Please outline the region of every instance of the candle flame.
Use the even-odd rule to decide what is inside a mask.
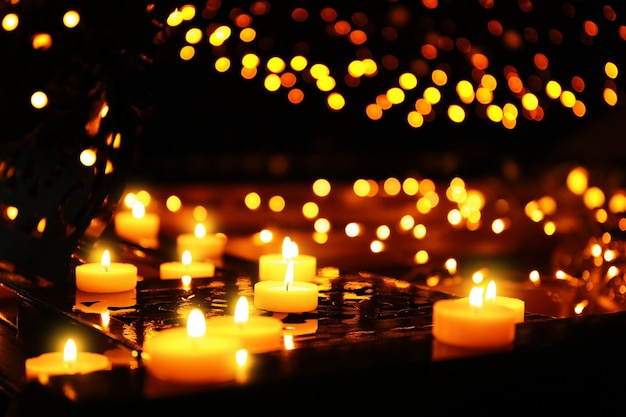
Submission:
[[[63,360],[64,358],[64,364],[68,367],[74,367],[77,357],[77,348],[75,342],[71,337],[66,342],[64,349]]]
[[[493,280],[488,283],[485,294],[485,300],[490,301],[494,301],[496,298],[496,287],[495,280],[494,282]]]
[[[249,312],[248,302],[246,296],[241,296],[238,300],[236,306],[234,314],[234,319],[235,323],[241,325],[245,324],[248,320]]]
[[[293,284],[294,278],[294,265],[292,260],[290,259],[287,264],[287,266],[284,280],[285,290],[288,291],[291,284]]]
[[[108,250],[104,250],[104,251],[101,258],[101,265],[104,270],[107,271],[109,270],[111,263],[111,259],[110,254]]]
[[[192,256],[190,251],[189,250],[185,250],[182,254],[182,263],[185,265],[190,265],[192,262]]]
[[[478,307],[478,308],[482,307],[483,301],[483,292],[484,292],[483,288],[478,287],[474,287],[470,292],[469,298],[469,302],[471,306]]]
[[[287,236],[283,239],[282,250],[282,254],[284,258],[288,258],[291,244],[291,240],[289,236]]]
[[[196,237],[201,238],[205,236],[207,231],[205,226],[204,225],[199,223],[195,226],[194,233]]]
[[[206,330],[206,321],[203,313],[199,308],[195,308],[190,311],[188,316],[187,323],[187,331],[188,335],[192,338],[197,338],[201,337],[205,334]]]
[[[298,248],[297,244],[290,239],[290,237],[285,237],[283,241],[282,252],[283,258],[287,259],[291,259],[297,256],[298,256]]]
[[[132,214],[134,218],[140,219],[144,217],[145,213],[145,208],[143,204],[139,201],[135,201],[132,206]]]

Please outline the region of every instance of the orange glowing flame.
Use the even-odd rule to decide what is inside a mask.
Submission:
[[[204,315],[200,309],[195,308],[190,311],[188,316],[187,323],[187,331],[188,335],[192,338],[199,338],[205,335],[206,329],[206,321]]]
[[[249,314],[249,310],[247,298],[245,296],[241,296],[238,300],[236,306],[234,314],[234,320],[236,324],[241,325],[247,323]]]
[[[77,356],[77,349],[74,339],[69,338],[66,342],[64,349],[63,359],[66,367],[70,368],[74,367],[76,362]]]
[[[103,270],[108,271],[110,267],[111,263],[111,259],[110,254],[108,250],[104,250],[104,251],[101,258],[101,265],[103,269]]]
[[[195,226],[194,233],[196,237],[201,238],[205,236],[206,234],[206,227],[202,224],[198,224]]]
[[[469,298],[469,302],[471,306],[478,308],[482,307],[483,303],[483,289],[479,287],[474,287],[470,292]]]
[[[297,244],[290,239],[290,237],[285,237],[283,241],[282,250],[282,252],[283,258],[287,259],[291,259],[297,256],[299,252]]]
[[[192,262],[192,256],[190,251],[189,250],[185,250],[182,254],[182,263],[187,266],[191,264]]]
[[[293,261],[289,260],[286,270],[284,282],[286,292],[288,289],[289,291],[289,287],[292,283],[293,285],[294,277],[294,268]]]
[[[494,301],[496,298],[496,287],[495,280],[494,282],[493,280],[488,283],[485,294],[485,300],[490,301]]]
[[[132,206],[132,214],[134,218],[140,219],[144,217],[145,215],[145,208],[143,204],[139,201],[135,201]]]

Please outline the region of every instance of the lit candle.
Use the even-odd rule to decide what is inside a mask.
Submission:
[[[206,227],[202,224],[197,224],[193,233],[187,233],[178,235],[176,241],[178,254],[182,256],[183,251],[188,250],[191,254],[193,259],[200,260],[210,260],[214,262],[218,261],[222,258],[227,241],[227,237],[224,233],[207,234]]]
[[[192,278],[200,278],[213,277],[215,273],[215,266],[212,262],[204,261],[193,261],[190,251],[184,251],[180,262],[176,261],[160,263],[159,270],[161,279],[181,279],[185,276]]]
[[[512,309],[491,303],[483,303],[483,289],[476,287],[470,292],[469,297],[459,299],[439,300],[433,304],[432,329],[433,337],[442,343],[455,346],[471,348],[502,348],[513,343],[515,336],[515,313]]]
[[[244,348],[251,353],[259,353],[280,350],[282,347],[282,338],[283,324],[279,319],[271,317],[261,316],[249,316],[249,308],[247,298],[243,296],[238,299],[235,311],[233,316],[212,317],[207,320],[207,327],[206,331],[209,336],[214,335],[221,336],[234,337],[240,340]]]
[[[318,304],[318,287],[316,283],[294,281],[294,270],[293,263],[289,262],[286,271],[284,281],[263,281],[257,282],[254,286],[254,303],[257,308],[273,312],[296,313],[300,313],[315,310]]]
[[[241,341],[237,338],[206,335],[206,320],[201,310],[193,309],[188,316],[186,328],[178,327],[161,330],[145,341],[141,356],[148,372],[159,379],[180,384],[203,384],[229,381],[235,379],[238,371],[237,352],[242,349]]]
[[[525,302],[521,299],[496,295],[496,286],[495,281],[490,281],[487,287],[485,295],[485,303],[494,303],[501,306],[509,308],[513,310],[515,314],[515,319],[516,323],[524,322],[525,312]]]
[[[75,267],[75,283],[78,290],[95,293],[110,293],[130,291],[136,288],[137,280],[137,267],[133,264],[117,262],[111,264],[110,254],[108,250],[104,250],[100,263],[86,263]]]
[[[283,241],[282,254],[265,254],[260,256],[259,261],[259,281],[268,280],[273,281],[278,280],[282,280],[285,275],[288,263],[291,261],[294,269],[294,280],[308,282],[315,280],[317,273],[317,261],[316,257],[309,255],[302,255],[298,253],[298,245],[286,236]]]
[[[146,213],[144,205],[139,201],[135,201],[132,206],[131,211],[122,211],[115,214],[114,219],[114,229],[117,236],[126,240],[140,245],[146,247],[154,247],[158,246],[158,237],[160,226],[160,219],[157,213]]]
[[[42,354],[38,356],[26,359],[25,364],[26,376],[28,380],[38,379],[45,380],[51,376],[60,375],[85,374],[97,371],[111,369],[111,362],[105,355],[89,352],[78,352],[74,339],[69,338],[66,342],[63,352],[50,352]]]

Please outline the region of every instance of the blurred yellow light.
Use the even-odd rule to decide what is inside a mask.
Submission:
[[[31,104],[34,108],[39,109],[41,109],[45,107],[48,103],[48,98],[46,94],[41,91],[37,91],[31,95]]]
[[[330,232],[331,228],[331,224],[329,220],[325,218],[318,218],[314,223],[314,228],[316,232],[321,233],[326,233]]]
[[[305,217],[311,219],[316,217],[319,213],[319,206],[314,202],[306,202],[302,207],[302,212]]]
[[[16,29],[19,24],[19,18],[17,14],[13,13],[8,13],[3,17],[2,22],[2,28],[6,31],[12,31]]]
[[[280,212],[284,210],[286,204],[285,200],[282,196],[278,195],[275,195],[270,198],[268,202],[268,206],[272,211],[276,212]]]
[[[335,92],[329,95],[327,101],[328,106],[331,110],[336,111],[343,109],[345,105],[345,101],[344,97],[340,94]]]
[[[252,210],[256,210],[260,207],[261,203],[261,199],[259,194],[255,192],[251,192],[246,195],[244,199],[244,203],[248,209]]]
[[[351,222],[346,225],[344,229],[346,236],[351,237],[355,237],[361,234],[362,230],[362,229],[361,225],[355,222]]]
[[[63,23],[66,27],[70,28],[74,28],[79,24],[80,20],[80,16],[78,12],[74,10],[69,10],[64,14],[63,19]]]
[[[573,193],[577,195],[582,195],[588,187],[588,172],[585,168],[581,167],[576,167],[569,172],[566,179],[566,184],[568,189]]]
[[[182,207],[182,202],[181,200],[178,196],[174,195],[170,195],[166,200],[166,208],[171,212],[178,212]]]

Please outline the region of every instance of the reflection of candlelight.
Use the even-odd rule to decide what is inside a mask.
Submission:
[[[77,290],[75,294],[75,303],[73,306],[73,310],[86,313],[103,314],[122,314],[131,311],[135,308],[137,301],[137,293],[134,288],[133,290],[113,293],[93,293]]]

